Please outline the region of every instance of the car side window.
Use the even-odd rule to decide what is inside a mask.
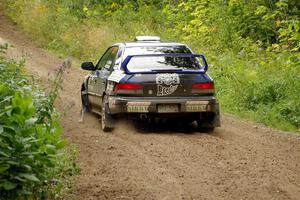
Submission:
[[[114,64],[116,56],[118,52],[118,47],[111,47],[111,49],[110,47],[102,57],[98,63],[97,65],[97,69],[102,69],[111,70],[111,69]]]
[[[120,65],[122,58],[123,49],[121,48],[119,48],[115,59],[114,67],[118,68],[119,64]]]

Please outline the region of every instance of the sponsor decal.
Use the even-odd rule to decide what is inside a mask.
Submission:
[[[116,70],[115,72],[114,70],[108,78],[108,80],[119,83],[122,79],[123,78],[126,76],[123,71],[120,70]]]
[[[178,86],[180,83],[179,75],[174,73],[167,73],[163,74],[156,74],[157,93],[157,96],[165,96],[170,95],[175,92],[178,87]]]
[[[143,113],[146,113],[150,111],[148,110],[151,103],[149,102],[128,102],[127,105],[127,112]]]

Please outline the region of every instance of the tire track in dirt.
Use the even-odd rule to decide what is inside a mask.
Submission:
[[[83,123],[78,123],[80,108],[80,85],[85,73],[74,66],[66,71],[61,94],[55,105],[62,113],[62,124],[65,137],[78,147],[78,162],[82,170],[76,182],[73,198],[78,199],[279,199],[299,199],[300,193],[300,143],[299,136],[284,133],[267,128],[261,125],[242,121],[230,116],[222,115],[222,127],[217,129],[215,133],[210,135],[196,132],[194,126],[185,126],[170,124],[148,127],[141,123],[120,123],[117,128],[112,134],[102,133],[98,116],[87,114]],[[47,86],[47,80],[52,77],[61,64],[62,60],[38,47],[29,39],[0,11],[0,42],[9,42],[15,46],[8,53],[8,57],[19,58],[25,55],[27,59],[27,71],[41,78]]]
[[[153,145],[158,145],[146,136],[143,141],[139,139],[139,133],[134,131],[135,127],[130,121],[123,121],[123,123],[119,123],[119,127],[118,127],[113,131],[113,135],[121,139],[122,140],[135,151],[139,154],[140,158],[145,161],[144,162],[145,167],[149,169],[151,176],[155,175],[159,181],[158,184],[164,187],[169,187],[168,192],[163,194],[164,195],[158,199],[179,199],[186,198],[186,194],[183,193],[182,187],[178,179],[176,174],[172,174],[169,170],[171,170],[162,162],[160,162],[161,156],[160,152],[152,151],[156,148],[146,148],[143,144],[144,141],[150,142],[148,145],[153,147]]]

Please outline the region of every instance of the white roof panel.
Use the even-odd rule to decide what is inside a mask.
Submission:
[[[160,41],[160,37],[156,36],[137,36],[135,39],[135,41],[139,41],[137,42],[142,41],[149,41],[153,42],[156,41]]]

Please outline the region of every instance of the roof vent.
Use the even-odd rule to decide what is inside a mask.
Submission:
[[[160,37],[156,36],[136,36],[135,41],[143,41],[156,42],[160,41]]]

